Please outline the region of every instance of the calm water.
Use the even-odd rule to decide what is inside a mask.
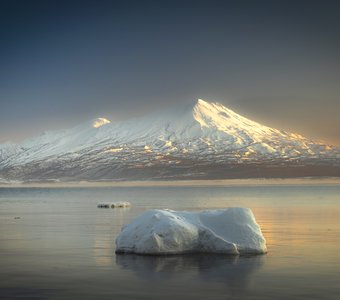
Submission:
[[[340,299],[340,185],[314,185],[255,186],[195,187],[150,187],[46,188],[0,189],[0,299],[7,299],[227,299]],[[268,254],[254,257],[227,257],[219,255],[206,255],[158,257],[147,257],[131,255],[115,255],[115,238],[123,225],[139,214],[151,208],[169,208],[177,210],[193,210],[222,208],[231,206],[250,207],[253,211],[267,240]],[[131,209],[97,209],[97,203],[106,201],[128,201],[132,203]]]

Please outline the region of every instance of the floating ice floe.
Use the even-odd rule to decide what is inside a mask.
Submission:
[[[114,202],[116,203],[111,203],[111,208],[122,207],[129,207],[132,205],[128,202]]]
[[[97,208],[110,208],[110,203],[101,203],[97,205]]]
[[[202,212],[188,212],[184,211],[180,212],[169,210],[160,210],[154,209],[146,212],[135,219],[129,224],[124,226],[121,231],[116,240],[116,253],[128,253],[160,255],[165,254],[202,253],[245,254],[262,254],[267,252],[266,246],[266,242],[251,210],[247,208],[228,208],[227,209],[200,211]]]
[[[128,202],[114,202],[112,203],[101,203],[96,206],[99,208],[116,208],[120,207],[118,208],[125,207],[129,207],[132,205]]]

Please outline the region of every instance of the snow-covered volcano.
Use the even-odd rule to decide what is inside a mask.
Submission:
[[[122,122],[113,122],[105,118],[99,118],[67,130],[47,132],[37,137],[26,140],[19,144],[0,144],[0,175],[3,179],[32,180],[52,179],[59,180],[90,180],[172,178],[215,178],[214,171],[218,178],[230,177],[230,170],[233,170],[235,177],[240,177],[234,171],[245,166],[262,169],[269,166],[332,166],[339,165],[339,149],[311,141],[297,134],[289,133],[261,125],[240,115],[218,103],[210,103],[200,99],[193,103]],[[243,172],[241,177],[249,177]],[[254,172],[249,169],[250,176]]]

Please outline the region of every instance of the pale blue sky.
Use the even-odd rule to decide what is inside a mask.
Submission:
[[[102,115],[112,120],[120,120],[198,98],[220,102],[239,113],[270,126],[301,133],[307,137],[320,139],[340,145],[340,60],[340,1],[127,1],[68,1],[34,0],[30,1],[0,0],[0,142],[7,140],[18,140],[38,134],[45,130],[69,127]]]

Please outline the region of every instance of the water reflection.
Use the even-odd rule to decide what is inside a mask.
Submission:
[[[140,279],[151,281],[163,281],[175,278],[184,277],[188,279],[223,283],[231,288],[239,289],[243,289],[247,287],[255,274],[262,266],[266,259],[265,255],[253,256],[248,257],[244,256],[204,255],[191,255],[169,256],[145,256],[129,254],[116,255],[116,263],[123,269],[132,270]]]
[[[105,238],[101,240],[97,239],[95,242],[94,253],[95,262],[97,267],[108,267],[112,266],[112,245],[111,237],[110,235]]]
[[[108,268],[112,267],[113,261],[114,246],[115,234],[119,233],[123,224],[127,223],[126,219],[130,210],[130,207],[123,207],[125,208],[105,209],[97,209],[96,212],[97,213],[96,217],[94,233],[94,259],[97,267]],[[107,230],[108,226],[114,229],[114,235],[112,231]]]

